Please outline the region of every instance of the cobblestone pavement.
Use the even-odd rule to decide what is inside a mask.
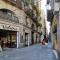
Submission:
[[[56,60],[52,50],[49,46],[47,47],[43,46],[39,44],[37,44],[35,45],[23,48],[15,49],[11,49],[7,51],[4,51],[0,53],[0,60]]]

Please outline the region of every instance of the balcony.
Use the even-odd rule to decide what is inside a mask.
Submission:
[[[15,5],[19,8],[22,9],[22,1],[20,0],[4,0],[5,2],[9,2],[13,5]]]
[[[15,4],[16,4],[17,0],[7,0],[9,1]]]
[[[13,14],[4,12],[0,10],[0,18],[7,21],[16,22],[14,23],[19,23],[19,22],[18,18],[14,15]]]
[[[38,21],[37,20],[37,15],[36,17],[33,10],[29,10],[27,13],[34,22]]]
[[[37,22],[37,16],[33,15],[32,18],[33,21],[36,22]]]
[[[16,0],[2,0],[6,2],[12,2],[10,3],[16,4]]]
[[[53,11],[54,10],[48,10],[47,13],[47,20],[51,22],[54,16]]]
[[[37,19],[36,12],[35,14],[34,10],[30,9],[27,5],[24,10],[27,15],[28,15],[35,23]]]

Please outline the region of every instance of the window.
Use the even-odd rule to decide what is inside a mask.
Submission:
[[[0,9],[0,17],[4,18],[4,20],[7,20],[12,21],[18,23],[19,23],[18,16],[17,18],[13,11],[11,11],[7,9]]]

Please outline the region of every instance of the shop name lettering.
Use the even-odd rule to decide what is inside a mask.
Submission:
[[[9,25],[3,25],[3,29],[11,30],[15,30],[16,32],[17,28],[15,28]]]

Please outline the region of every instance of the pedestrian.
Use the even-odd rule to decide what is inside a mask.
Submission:
[[[48,39],[46,38],[45,37],[45,42],[48,43]]]
[[[43,39],[42,44],[43,45],[45,45],[45,39]]]
[[[46,37],[45,39],[45,44],[46,48],[48,44],[48,39]]]

